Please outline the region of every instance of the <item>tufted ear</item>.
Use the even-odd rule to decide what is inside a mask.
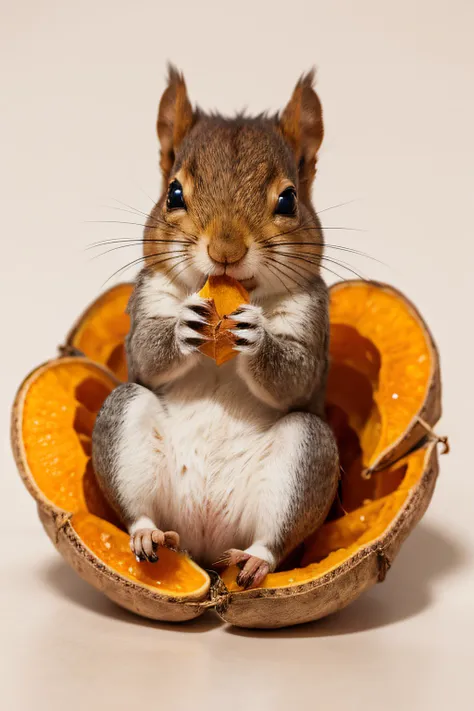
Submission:
[[[168,67],[168,85],[160,100],[157,123],[157,131],[161,148],[161,155],[160,164],[165,181],[167,180],[175,159],[175,155],[183,139],[192,127],[195,118],[188,96],[184,77],[171,63]]]
[[[279,121],[280,131],[292,150],[298,163],[299,181],[302,189],[309,195],[309,190],[314,179],[317,154],[322,142],[324,133],[321,102],[313,88],[314,78],[314,69],[301,77],[296,86],[289,102],[281,114]]]

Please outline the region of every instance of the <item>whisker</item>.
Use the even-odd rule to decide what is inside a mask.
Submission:
[[[103,285],[104,286],[114,277],[124,272],[133,266],[148,259],[155,257],[163,256],[163,253],[158,254],[147,255],[143,255],[138,258],[133,260],[113,273],[106,281]],[[176,258],[172,255],[164,259],[160,260],[154,263],[161,263]]]
[[[155,219],[150,217],[152,216],[151,215],[144,213],[140,211],[131,209],[126,209],[121,207],[106,205],[105,204],[104,208],[111,210],[119,211],[130,214],[137,215],[143,215],[147,217],[149,219]]]
[[[158,259],[150,263],[147,267],[151,268],[166,261],[171,261],[167,259],[164,260]],[[180,261],[185,259],[184,257],[178,257],[179,261],[176,263],[178,264],[182,263]],[[172,265],[169,270],[166,270],[166,274],[167,273],[176,265]],[[188,257],[185,258],[187,259]]]
[[[185,270],[191,266],[192,266],[192,262],[188,264],[182,269],[171,279],[170,283],[174,283],[178,276],[182,274]],[[191,259],[190,255],[189,257],[184,258],[179,262],[175,265],[171,267],[167,274],[170,274],[173,268],[175,268],[178,266]]]
[[[316,243],[291,241],[292,242],[280,242],[273,245],[265,245],[261,248],[272,250],[273,248],[296,246],[304,246],[309,248],[314,247],[322,247],[329,248],[351,253],[356,255],[361,256],[386,266],[389,266],[382,261],[364,252],[342,245],[337,245],[320,242]]]
[[[313,271],[308,269],[308,268],[302,266],[301,268],[308,272],[308,273],[312,274],[313,278],[317,276]],[[278,262],[283,265],[287,268],[292,268],[285,264],[282,262]],[[301,273],[296,270],[292,270],[297,272],[295,273]],[[312,281],[308,279],[308,282]]]
[[[143,256],[131,262],[117,270],[102,284],[102,288],[103,287],[112,279],[122,273],[136,264],[144,260],[146,258]]]
[[[118,208],[116,207],[111,209],[121,210],[120,209],[126,212],[131,212],[132,214],[136,214],[144,216],[147,220],[149,219],[154,221],[157,225],[161,224],[166,226],[177,227],[173,224],[167,222],[161,218],[151,215],[151,213],[145,212],[126,203],[115,198],[111,198],[116,202],[121,205],[130,209],[128,210],[123,210],[123,208]],[[152,204],[155,206],[155,203]]]
[[[324,265],[318,262],[318,266],[323,269],[324,269],[335,276],[342,281],[346,281],[346,279],[342,276]],[[312,273],[311,270],[305,269],[309,272]]]
[[[102,224],[116,224],[138,226],[145,228],[149,228],[148,224],[129,221],[113,220],[86,220],[85,223]],[[162,225],[168,228],[175,229],[180,229],[179,226],[154,217],[146,216],[155,221],[156,225]],[[183,234],[187,234],[183,230]]]
[[[332,274],[342,281],[346,281],[346,279],[342,276],[333,270],[326,266],[320,263],[318,265],[319,267]],[[310,270],[306,269],[309,273],[314,273]],[[310,280],[307,281],[310,283]],[[287,266],[288,268],[288,265],[284,265]]]
[[[128,225],[139,226],[149,230],[150,226],[147,224],[129,221],[111,220],[86,220],[85,223],[102,224],[115,224]],[[155,218],[150,218],[157,223],[151,227],[157,227],[158,225],[162,225],[167,228],[179,230],[181,234],[191,238],[195,241],[197,241],[198,237],[181,229],[178,225],[174,225],[173,223],[169,223],[163,220],[158,220]]]
[[[129,221],[111,220],[88,220],[84,221],[87,223],[100,224],[116,224],[131,225],[143,227],[147,227],[147,225],[143,223],[133,222]]]
[[[367,281],[367,276],[360,272],[354,269],[351,265],[344,261],[334,259],[325,255],[321,255],[320,259],[323,261],[329,262],[346,270],[355,276],[359,279]]]
[[[137,189],[138,188],[150,201],[154,206],[157,201],[150,196],[141,186],[139,183],[138,183],[133,179],[131,179],[131,181]]]
[[[88,245],[85,249],[86,251],[91,249],[110,245],[111,244],[123,244],[126,246],[133,246],[146,243],[157,244],[163,243],[164,244],[173,244],[190,245],[195,244],[190,240],[180,240],[173,238],[168,240],[164,239],[127,238],[114,238],[114,239],[99,241]]]
[[[296,232],[300,231],[315,230],[322,232],[328,230],[342,230],[360,232],[366,231],[358,228],[342,227],[330,226],[326,227],[322,226],[312,225],[309,224],[310,220],[289,230],[271,236],[265,239],[260,241],[261,244],[265,244],[272,240],[277,238],[283,236]]]
[[[269,263],[265,259],[264,266],[273,276],[274,276],[279,280],[286,289],[290,295],[292,293],[288,286],[287,285],[277,273],[271,268]]]
[[[146,217],[147,219],[151,217],[152,216],[148,213],[143,211],[115,198],[111,199],[126,208],[130,208],[127,210]],[[114,208],[117,209],[124,209],[122,208]]]
[[[305,286],[303,285],[293,277],[287,274],[274,265],[278,264],[295,273],[306,281],[308,285],[311,283],[309,279],[305,278],[299,271],[282,262],[277,259],[273,258],[268,258],[272,263],[275,269],[276,269],[286,277],[290,279],[300,287],[300,288],[305,289]]]
[[[137,184],[138,189],[150,200],[153,205],[155,205],[157,201],[150,196],[141,186]]]
[[[341,281],[347,281],[347,279],[343,276],[342,276],[337,272],[331,269],[325,265],[321,264],[320,267],[333,275]]]
[[[334,205],[330,206],[321,210],[316,212],[317,215],[327,211],[351,204],[352,204],[357,201],[354,199],[352,200],[347,201]]]
[[[135,214],[143,216],[148,220],[150,220],[155,223],[154,226],[162,225],[176,229],[180,229],[177,225],[167,222],[161,218],[152,215],[141,210],[116,199],[112,197],[112,199],[129,209],[125,209],[123,208],[110,206],[109,209],[119,210],[125,212],[132,214]]]
[[[271,236],[259,242],[264,245],[268,243],[269,241],[286,235],[291,234],[303,228],[303,226],[308,225],[308,222],[303,223],[303,225],[299,225],[291,229]]]
[[[135,245],[126,244],[124,245],[119,245],[110,249],[106,250],[103,252],[95,255],[91,257],[91,260],[94,260],[98,258],[106,255],[117,250],[130,247]],[[189,251],[186,249],[182,249],[180,250],[173,250],[173,254],[179,254],[186,253]],[[166,250],[162,252],[163,255],[170,254]]]
[[[310,256],[314,257],[317,261],[309,259],[301,254],[292,254],[288,252],[272,252],[281,256],[288,257],[292,259],[298,259],[307,263],[321,266],[321,262],[324,260],[340,267],[347,270],[359,278],[359,279],[366,280],[367,278],[360,273],[355,270],[346,262],[341,261],[333,259],[325,255],[321,255],[311,254]]]
[[[342,226],[327,226],[315,227],[311,227],[306,227],[302,228],[306,230],[313,229],[317,229],[321,231],[334,230],[340,230],[356,232],[361,233],[366,232],[367,230],[359,228],[350,227]]]

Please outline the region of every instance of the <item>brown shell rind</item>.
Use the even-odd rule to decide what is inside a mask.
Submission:
[[[12,412],[11,433],[12,450],[21,477],[27,489],[37,502],[39,517],[49,537],[63,557],[81,577],[116,603],[133,612],[151,619],[177,622],[192,619],[203,613],[207,606],[208,590],[197,596],[177,597],[162,595],[143,585],[138,584],[120,575],[106,565],[86,547],[75,531],[71,523],[72,515],[49,502],[35,483],[28,468],[21,436],[23,403],[30,380],[38,375],[45,368],[58,361],[53,360],[37,368],[25,378],[17,393]],[[114,376],[105,368],[85,358],[79,360],[89,363],[105,372],[114,381]],[[70,358],[76,362],[78,358]],[[62,357],[61,362],[67,360]]]
[[[299,624],[319,619],[344,608],[374,584],[382,581],[405,539],[425,513],[433,493],[438,473],[438,459],[436,445],[433,441],[427,448],[423,475],[414,487],[392,523],[377,540],[360,549],[355,555],[317,580],[292,587],[231,592],[216,610],[224,620],[235,626],[251,628],[276,628]]]
[[[84,545],[71,524],[70,516],[56,513],[38,504],[39,517],[49,537],[66,562],[87,582],[114,602],[134,613],[153,620],[179,622],[192,619],[203,613],[207,607],[190,598],[161,596],[150,589],[125,578],[104,564]]]
[[[426,397],[422,408],[416,413],[407,429],[396,442],[385,449],[372,464],[369,471],[375,471],[383,469],[394,463],[407,454],[413,448],[422,441],[428,433],[427,428],[419,421],[422,420],[431,427],[437,423],[442,414],[441,399],[442,391],[439,354],[433,335],[417,307],[401,292],[390,285],[378,281],[348,280],[343,282],[332,285],[329,290],[330,294],[344,288],[361,284],[369,284],[381,290],[394,295],[407,306],[425,333],[431,349],[432,369]]]

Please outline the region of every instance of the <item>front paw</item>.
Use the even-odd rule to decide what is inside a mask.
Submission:
[[[176,324],[176,338],[178,347],[182,355],[188,355],[196,351],[205,342],[210,338],[204,333],[209,326],[212,314],[212,301],[201,297],[197,294],[191,294],[183,303]]]
[[[242,353],[253,354],[257,352],[263,343],[265,335],[265,317],[261,308],[252,304],[243,304],[228,317],[235,322],[235,326],[231,329],[231,333],[235,336],[235,344],[234,349]]]

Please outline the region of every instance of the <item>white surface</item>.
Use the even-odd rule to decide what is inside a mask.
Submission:
[[[4,457],[1,475],[2,584],[1,588],[2,707],[16,711],[115,708],[199,709],[222,704],[228,709],[281,709],[303,703],[335,709],[420,709],[467,708],[471,697],[472,635],[474,630],[472,424],[472,228],[474,98],[472,90],[474,10],[471,0],[418,0],[338,2],[107,2],[3,2],[1,30],[1,277],[2,314],[1,423]],[[231,111],[246,105],[253,111],[283,106],[298,75],[314,63],[319,66],[318,86],[325,110],[326,134],[314,196],[318,210],[352,199],[351,204],[323,213],[323,225],[361,228],[363,232],[327,230],[327,241],[363,249],[390,266],[351,257],[351,264],[369,276],[394,283],[415,301],[433,329],[442,355],[445,413],[438,431],[450,434],[452,454],[441,459],[441,475],[432,505],[421,525],[407,542],[386,581],[336,617],[309,626],[271,633],[244,632],[221,626],[212,615],[181,628],[148,623],[119,610],[76,577],[53,550],[36,517],[34,504],[17,477],[8,444],[9,408],[19,382],[31,368],[51,356],[78,312],[95,296],[108,276],[140,251],[123,249],[91,262],[84,247],[95,240],[140,234],[140,226],[84,222],[88,220],[135,220],[135,216],[112,209],[116,199],[147,211],[159,187],[154,120],[168,57],[185,70],[191,96],[205,107]]]

